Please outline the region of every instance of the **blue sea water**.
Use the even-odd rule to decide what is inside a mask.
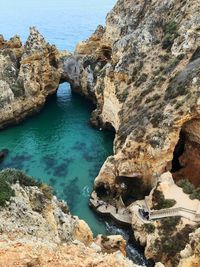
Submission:
[[[48,100],[45,106],[39,114],[26,120],[18,126],[11,127],[0,132],[0,149],[8,148],[9,152],[4,162],[0,165],[0,169],[11,167],[17,168],[23,170],[28,174],[49,184],[53,187],[55,194],[60,198],[66,200],[73,214],[77,215],[88,223],[95,235],[98,233],[124,233],[127,239],[128,234],[111,224],[102,220],[89,208],[88,203],[89,195],[92,189],[94,180],[107,156],[112,154],[113,135],[109,132],[99,131],[90,127],[89,122],[90,115],[93,108],[92,104],[81,97],[77,95],[72,94],[69,86],[67,83],[60,85],[58,92]],[[94,31],[99,24],[105,24],[105,18],[108,11],[112,9],[117,0],[28,0],[0,0],[0,33],[7,39],[17,34],[21,37],[22,41],[25,42],[28,36],[30,26],[35,26],[42,34],[49,43],[54,44],[61,50],[66,49],[70,51],[74,50],[77,43],[88,38]],[[143,255],[133,246],[129,244],[128,249],[132,259],[137,263],[143,265],[145,262]]]
[[[36,26],[38,29],[51,44],[55,44],[58,49],[66,49],[73,51],[77,43],[88,38],[94,31],[99,24],[105,25],[105,19],[106,15],[112,8],[116,2],[116,0],[0,0],[0,31],[7,39],[16,34],[20,35],[23,41],[26,40],[29,33],[29,26]]]
[[[86,220],[95,234],[105,232],[105,227],[88,207],[88,196],[92,189],[93,181],[106,157],[112,153],[112,145],[113,137],[110,133],[97,131],[89,126],[89,119],[93,107],[80,97],[72,95],[68,84],[65,83],[60,86],[56,96],[53,96],[39,115],[28,120],[19,126],[10,128],[0,133],[0,147],[9,149],[9,155],[0,168],[11,167],[20,168],[29,174],[53,186],[54,190],[58,197],[67,200],[71,210],[75,214]],[[89,37],[99,24],[105,24],[105,19],[107,12],[111,9],[115,2],[114,0],[39,0],[0,0],[0,31],[4,38],[8,39],[16,34],[20,35],[24,43],[29,35],[29,26],[35,26],[43,35],[48,42],[56,45],[58,49],[65,49],[73,51],[77,43]]]

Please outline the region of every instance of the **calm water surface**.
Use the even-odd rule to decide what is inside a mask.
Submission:
[[[92,188],[94,179],[107,156],[112,154],[112,147],[113,137],[111,133],[96,130],[91,128],[88,122],[93,108],[91,104],[81,97],[76,95],[72,95],[68,84],[65,83],[60,86],[57,95],[50,98],[41,113],[29,119],[17,126],[4,130],[0,132],[0,148],[4,148],[9,149],[9,153],[6,159],[0,166],[1,169],[7,167],[15,167],[23,170],[28,174],[41,180],[51,185],[54,189],[55,194],[59,197],[67,201],[72,212],[77,215],[88,223],[95,234],[108,232],[113,234],[118,233],[123,234],[127,239],[128,233],[110,223],[106,222],[106,224],[93,213],[88,206],[88,198]],[[0,32],[7,39],[16,34],[19,34],[24,42],[27,38],[29,33],[28,26],[36,26],[49,43],[56,45],[58,49],[65,49],[73,51],[77,43],[82,40],[87,39],[99,24],[105,24],[105,17],[108,11],[113,7],[116,2],[115,0],[31,0],[0,0]],[[128,253],[133,260],[137,263],[143,265],[145,261],[143,256],[136,247],[128,245]]]
[[[88,38],[94,31],[99,24],[105,25],[105,19],[106,15],[112,8],[117,1],[115,0],[0,0],[0,33],[3,34],[5,38],[9,38],[15,34],[19,34],[24,42],[26,40],[29,33],[29,26],[36,26],[46,39],[49,42],[56,45],[58,49],[66,49],[73,51],[77,43]]]
[[[57,94],[49,99],[43,110],[37,115],[25,121],[18,126],[7,129],[0,132],[0,147],[8,149],[10,151],[6,159],[0,166],[0,168],[12,167],[24,170],[26,173],[43,181],[51,185],[54,189],[55,194],[60,198],[66,200],[72,212],[88,222],[95,234],[99,232],[105,232],[105,226],[88,207],[88,198],[92,189],[93,181],[106,157],[112,153],[112,146],[113,136],[109,133],[96,130],[90,127],[88,122],[92,108],[91,104],[81,97],[76,95],[72,95],[68,84],[64,84],[60,86]]]
[[[10,128],[0,133],[0,147],[9,149],[9,155],[0,168],[9,167],[13,167],[25,170],[28,174],[40,179],[48,184],[52,185],[58,197],[66,199],[73,213],[79,216],[87,221],[95,233],[100,232],[105,232],[105,227],[103,223],[98,220],[94,214],[88,207],[88,197],[91,190],[94,178],[98,173],[100,167],[108,155],[112,154],[112,145],[113,137],[110,133],[102,132],[92,129],[88,123],[91,111],[93,107],[83,99],[78,96],[72,96],[68,83],[60,86],[56,96],[52,97],[39,115],[28,120],[19,126]],[[8,39],[17,33],[25,42],[29,33],[29,26],[36,26],[46,39],[49,42],[56,45],[60,49],[67,49],[72,51],[78,42],[89,37],[99,24],[105,24],[105,19],[107,12],[116,4],[114,0],[29,0],[0,0],[0,33],[4,35],[4,38]]]

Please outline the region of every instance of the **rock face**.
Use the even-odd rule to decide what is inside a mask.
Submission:
[[[189,131],[185,130],[194,119],[198,126],[199,115],[199,88],[200,84],[199,75],[200,67],[199,48],[200,42],[199,29],[200,21],[199,16],[200,6],[199,1],[193,1],[192,6],[190,1],[161,0],[157,1],[151,1],[141,0],[136,2],[128,0],[119,0],[113,10],[108,14],[106,28],[99,27],[92,37],[85,42],[80,43],[75,51],[83,56],[83,66],[81,70],[82,80],[82,93],[93,97],[97,103],[97,109],[93,112],[92,121],[96,126],[115,128],[116,136],[114,144],[114,156],[108,158],[95,181],[96,188],[102,185],[106,188],[119,191],[121,186],[117,182],[117,177],[121,176],[128,177],[142,177],[143,182],[150,185],[154,184],[157,176],[165,171],[171,170],[174,149],[179,139],[180,132],[184,132],[187,138],[196,137],[197,131],[191,126]]]
[[[166,172],[171,171],[175,180],[188,178],[194,185],[199,185],[200,159],[199,153],[200,111],[200,36],[199,32],[200,24],[200,4],[199,0],[190,1],[162,0],[154,1],[141,0],[137,1],[129,0],[118,0],[112,11],[108,14],[105,28],[99,26],[94,34],[87,40],[78,44],[75,52],[82,57],[78,59],[80,67],[80,93],[90,98],[95,102],[97,107],[92,116],[91,121],[93,125],[99,128],[108,128],[114,130],[116,134],[114,144],[114,155],[109,157],[104,164],[95,180],[95,189],[99,197],[121,199],[127,204],[130,199],[137,199],[137,193],[146,186],[146,190],[142,192],[144,196],[159,180],[160,175]],[[160,260],[168,266],[177,266],[180,257],[179,252],[188,241],[189,233],[197,227],[192,228],[183,222],[162,220],[155,223],[146,230],[150,232],[155,228],[155,233],[141,234],[145,227],[144,223],[138,223],[137,218],[133,218],[133,228],[142,245],[146,246],[145,253],[149,259]],[[194,256],[196,264],[187,266],[199,266],[199,257]],[[168,241],[169,234],[172,242]],[[182,243],[176,242],[182,239]],[[168,229],[169,224],[172,229]]]
[[[100,241],[94,241],[91,230],[85,222],[70,214],[66,203],[57,200],[51,193],[49,187],[42,184],[38,184],[20,172],[6,170],[0,173],[0,198],[1,202],[0,209],[0,266],[55,266],[111,266],[138,267],[122,255],[120,250],[124,253],[124,248],[125,242],[121,236],[113,237],[106,237],[112,245],[109,250],[108,241],[103,249]],[[4,183],[5,179],[12,189],[12,195],[4,204],[2,200],[7,189]]]
[[[68,52],[58,52],[55,46],[48,44],[40,33],[33,27],[30,30],[30,34],[24,46],[22,43],[17,35],[6,42],[1,35],[0,38],[0,111],[1,115],[0,122],[0,129],[10,124],[18,123],[19,122],[26,117],[38,112],[44,104],[48,96],[55,93],[60,83],[66,81],[72,83],[75,88],[78,84],[78,77],[79,70],[75,61]]]
[[[0,126],[1,128],[11,123],[17,123],[28,115],[36,112],[41,108],[45,101],[47,96],[55,91],[58,86],[60,79],[60,75],[56,68],[56,59],[58,52],[55,47],[46,43],[44,39],[35,28],[30,28],[30,35],[24,46],[22,44],[18,36],[13,38],[9,41],[5,41],[2,36],[0,51],[0,85],[1,105],[0,109],[1,115]]]
[[[185,248],[182,252],[181,250],[181,256],[182,258],[178,266],[179,267],[194,267],[199,265],[200,261],[200,229],[198,229],[192,234],[191,234],[190,238],[190,242]]]
[[[1,111],[0,128],[4,127],[9,124],[18,122],[27,116],[39,110],[45,102],[47,96],[56,92],[59,83],[66,81],[70,82],[73,91],[77,92],[91,99],[96,105],[96,109],[92,115],[91,121],[94,126],[107,128],[115,131],[114,154],[107,159],[95,181],[95,189],[99,197],[105,195],[128,203],[131,198],[140,198],[135,194],[139,191],[144,195],[157,182],[160,175],[168,171],[172,171],[174,179],[187,178],[195,185],[199,185],[200,157],[199,153],[200,139],[200,97],[199,93],[200,83],[200,0],[159,0],[155,1],[139,0],[119,0],[107,17],[106,27],[99,26],[93,35],[86,41],[78,44],[74,55],[64,52],[58,52],[56,48],[48,44],[35,28],[31,29],[30,35],[25,45],[22,45],[20,39],[16,36],[9,41],[5,41],[0,35],[0,107]],[[166,262],[166,266],[177,265],[179,259],[175,257],[183,248],[183,244],[189,242],[188,236],[192,229],[183,221],[159,221],[146,228],[133,217],[133,227],[136,236],[146,248],[145,252],[148,257],[159,261]],[[61,228],[49,233],[49,227],[58,226],[56,218],[49,215],[52,225],[46,225],[42,218],[40,227],[31,229],[38,238],[43,238],[48,233],[50,243],[54,239],[59,243],[63,237],[65,241],[75,238],[87,244],[91,243],[91,237],[84,222],[76,221],[76,229],[66,228],[63,235],[63,227],[67,227],[64,222]],[[190,252],[182,252],[183,260],[178,264],[182,266],[194,266],[199,263],[197,242],[192,241],[188,246]],[[107,251],[107,241],[93,247]],[[173,246],[165,239],[169,234],[172,238]],[[6,234],[6,219],[2,224]],[[77,262],[72,262],[72,266],[79,266]],[[184,238],[184,242],[175,242]],[[87,236],[81,235],[86,230]],[[162,254],[159,249],[162,245]],[[74,225],[72,220],[69,225]],[[25,230],[27,225],[22,225]],[[55,258],[52,251],[51,257]],[[96,265],[101,266],[98,261]],[[39,256],[40,261],[44,260]]]

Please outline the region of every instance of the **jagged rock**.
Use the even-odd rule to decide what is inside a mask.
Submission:
[[[27,185],[27,183],[35,183],[30,177],[22,176],[18,171],[8,171],[1,172],[1,186],[2,184],[2,177],[7,179],[12,187],[13,193],[10,199],[4,205],[0,207],[0,266],[5,266],[9,267],[18,266],[70,266],[108,266],[112,267],[117,265],[127,267],[137,267],[120,252],[125,242],[123,238],[113,236],[110,240],[110,250],[107,242],[106,253],[100,246],[100,251],[96,249],[92,233],[88,225],[77,217],[72,216],[69,212],[66,203],[62,201],[58,201],[56,197],[51,195],[48,186],[38,183],[38,185]],[[6,188],[2,187],[0,189],[2,198],[5,189]],[[17,182],[12,182],[17,176],[21,179]],[[116,242],[120,240],[120,245]]]
[[[48,96],[56,92],[60,83],[64,81],[68,81],[76,87],[79,86],[79,68],[76,60],[69,53],[64,52],[59,53],[55,46],[48,44],[35,27],[30,27],[30,34],[24,46],[22,44],[18,36],[13,37],[9,41],[5,41],[2,35],[0,39],[0,110],[1,114],[0,123],[0,129],[10,124],[18,123],[19,122],[28,116],[39,111],[44,104]]]
[[[119,0],[107,17],[105,28],[100,28],[87,40],[77,45],[76,52],[80,53],[82,58],[79,62],[81,72],[80,89],[82,94],[93,99],[97,107],[92,116],[92,123],[97,127],[111,128],[115,130],[114,155],[107,158],[95,180],[95,189],[98,195],[117,199],[121,196],[124,200],[134,186],[138,188],[138,180],[150,190],[159,180],[160,175],[168,171],[174,171],[173,179],[188,178],[196,185],[200,184],[199,175],[199,126],[200,114],[199,110],[200,66],[199,48],[200,44],[199,28],[200,24],[200,1],[181,1],[170,0],[148,1]],[[146,247],[145,252],[148,258],[161,259],[169,267],[172,261],[178,261],[178,251],[181,246],[177,241],[176,257],[168,258],[169,254],[166,246],[162,252],[157,249],[159,237],[163,234],[162,243],[167,242],[167,234],[162,231],[159,224],[155,226],[155,235],[146,233],[143,223],[139,223],[137,218],[133,216],[133,227],[135,236]],[[175,236],[181,235],[186,231],[185,238],[190,230],[183,222],[180,228],[171,234]],[[177,171],[174,162],[179,164],[183,168]],[[184,153],[180,152],[185,148]],[[187,238],[182,244],[187,242]]]
[[[185,249],[182,251],[181,252],[181,259],[179,264],[178,267],[194,267],[199,265],[200,261],[200,228],[190,235],[190,243],[186,245]]]
[[[4,149],[0,151],[0,163],[3,161],[9,152],[9,150],[8,149]]]
[[[184,175],[191,174],[190,180],[195,184],[199,183],[198,174],[200,170],[199,164],[190,164],[189,156],[198,161],[198,152],[194,148],[199,146],[199,139],[200,101],[199,97],[200,79],[200,55],[199,51],[200,43],[199,27],[200,23],[200,4],[198,0],[190,1],[161,0],[155,1],[140,0],[136,2],[132,0],[119,0],[107,17],[106,27],[98,27],[95,33],[86,41],[78,44],[75,55],[67,53],[59,54],[55,47],[48,45],[34,27],[24,47],[17,37],[7,42],[0,35],[0,82],[1,114],[0,127],[19,121],[42,107],[48,95],[55,92],[60,82],[69,81],[73,90],[93,100],[97,107],[92,116],[92,123],[97,127],[114,129],[116,133],[114,144],[114,155],[108,157],[95,181],[95,188],[97,192],[104,193],[116,198],[124,197],[136,179],[151,187],[155,184],[159,176],[173,168],[173,157],[180,152],[176,145],[183,142],[186,149],[180,158],[179,164],[184,167],[179,174]],[[147,244],[146,253],[150,257],[163,259],[170,265],[170,259],[158,254],[158,247],[154,246],[159,235],[157,230],[157,235],[153,237],[145,234],[140,236],[142,225],[136,223],[135,228],[142,243]],[[34,207],[36,211],[41,211],[43,203],[34,201]],[[189,170],[193,169],[193,175]],[[185,139],[181,140],[183,134]]]
[[[126,242],[123,237],[119,235],[109,236],[98,235],[94,243],[100,247],[101,247],[102,252],[107,253],[112,253],[117,251],[121,251],[123,255],[126,255]]]
[[[121,176],[133,177],[133,173],[139,173],[145,183],[153,184],[157,176],[170,168],[174,150],[179,138],[180,131],[185,128],[186,123],[194,119],[199,120],[199,96],[198,92],[200,84],[199,77],[200,60],[197,52],[200,41],[198,31],[199,23],[199,2],[194,0],[192,6],[188,1],[166,1],[162,0],[150,2],[143,0],[137,2],[124,0],[120,0],[108,15],[105,29],[99,27],[91,38],[77,46],[77,50],[88,63],[87,68],[83,65],[81,73],[87,73],[81,76],[82,91],[86,96],[92,94],[98,106],[92,117],[93,124],[104,126],[110,125],[116,130],[116,136],[114,144],[114,156],[107,159],[95,181],[96,188],[103,184],[107,187],[116,190],[116,177]],[[90,69],[90,77],[93,73],[93,83],[87,81],[91,80],[88,76],[88,69]],[[111,52],[110,56],[105,57],[105,48]],[[87,58],[94,58],[90,63]],[[99,63],[105,62],[99,68]],[[85,90],[86,84],[90,86]]]
[[[63,244],[58,246],[54,246],[51,244],[41,244],[37,242],[37,247],[34,242],[29,241],[29,242],[21,244],[22,243],[12,244],[8,246],[6,242],[1,243],[0,254],[0,265],[8,267],[18,266],[21,267],[27,266],[31,266],[38,267],[36,266],[49,267],[55,266],[58,267],[70,267],[74,266],[79,267],[93,266],[104,267],[112,267],[116,266],[125,267],[141,267],[138,265],[134,264],[129,260],[123,256],[120,252],[117,252],[110,254],[97,253],[94,249],[85,246],[81,243],[69,244]]]

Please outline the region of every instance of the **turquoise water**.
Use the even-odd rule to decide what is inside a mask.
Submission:
[[[23,170],[28,174],[33,176],[51,185],[54,189],[54,193],[59,197],[67,201],[72,212],[82,218],[89,224],[95,235],[98,233],[122,234],[128,241],[129,237],[129,232],[117,227],[111,222],[106,221],[106,224],[89,209],[88,204],[88,198],[93,185],[93,181],[106,157],[112,153],[112,147],[113,137],[111,133],[96,130],[90,127],[89,120],[93,106],[83,98],[76,95],[72,95],[68,84],[65,83],[60,86],[57,95],[52,96],[38,115],[28,119],[19,125],[0,131],[0,149],[7,148],[9,152],[4,162],[0,165],[0,169],[8,167],[15,167]],[[36,26],[48,42],[56,45],[58,49],[66,49],[73,51],[78,42],[87,39],[99,24],[105,24],[105,18],[108,11],[112,9],[117,0],[15,0],[0,0],[0,32],[7,39],[16,34],[19,34],[25,43],[29,33],[28,26]],[[147,264],[142,253],[135,244],[128,243],[127,252],[130,258],[136,263],[142,265]]]
[[[10,128],[0,133],[0,148],[6,148],[10,151],[4,163],[0,167],[13,167],[21,169],[25,171],[29,174],[53,186],[57,196],[67,201],[72,212],[87,221],[94,233],[105,233],[105,226],[88,207],[88,197],[92,187],[93,181],[106,157],[112,153],[112,146],[113,136],[109,133],[101,132],[91,128],[88,123],[92,109],[91,104],[76,95],[72,95],[68,84],[62,84],[59,89],[57,95],[52,97],[39,115],[28,120],[19,126]],[[112,0],[40,0],[0,0],[0,32],[7,39],[16,34],[19,34],[23,41],[26,41],[29,31],[29,26],[36,26],[48,42],[56,45],[58,49],[66,49],[73,51],[77,43],[89,37],[99,24],[105,24],[105,18],[108,11],[112,8],[116,1]]]
[[[105,225],[96,216],[88,206],[88,198],[93,186],[93,181],[105,159],[108,155],[112,154],[112,147],[113,137],[110,133],[96,130],[89,125],[89,119],[92,108],[91,103],[77,95],[72,95],[68,84],[61,85],[56,95],[50,98],[42,111],[37,115],[25,121],[20,125],[4,130],[0,132],[0,147],[8,149],[9,153],[4,162],[0,164],[0,168],[12,167],[23,170],[28,174],[49,184],[54,188],[54,193],[60,198],[66,200],[73,214],[75,214],[87,221],[94,233],[105,233]]]

